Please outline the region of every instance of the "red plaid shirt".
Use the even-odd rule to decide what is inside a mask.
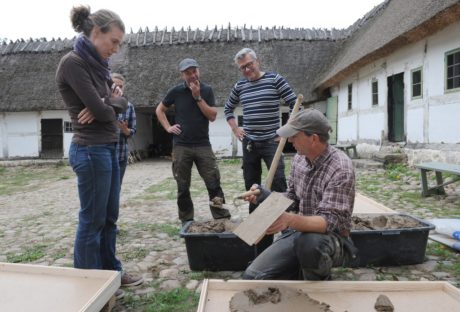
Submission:
[[[307,216],[316,215],[324,217],[327,222],[327,230],[339,233],[351,230],[351,217],[353,210],[355,191],[355,176],[353,164],[349,157],[344,153],[329,145],[324,153],[319,156],[311,163],[306,157],[296,154],[293,160],[286,195],[290,199],[294,200],[299,209],[299,214]]]

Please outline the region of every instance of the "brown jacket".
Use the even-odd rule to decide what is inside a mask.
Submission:
[[[71,51],[64,56],[59,63],[56,75],[56,81],[60,92],[71,117],[74,134],[72,142],[83,145],[88,145],[114,143],[118,141],[117,113],[126,110],[128,101],[124,97],[114,98],[110,98],[111,92],[107,81],[99,77],[90,65],[79,56],[75,52]],[[78,123],[78,115],[86,106],[96,119],[92,123],[83,125]]]

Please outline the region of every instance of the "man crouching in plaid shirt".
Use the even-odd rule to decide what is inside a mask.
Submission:
[[[352,162],[347,155],[328,144],[331,128],[327,119],[319,110],[307,109],[298,113],[284,126],[276,131],[279,136],[288,138],[298,152],[293,158],[287,191],[283,195],[294,201],[293,206],[289,208],[297,213],[284,212],[267,230],[266,234],[272,234],[282,231],[280,238],[256,258],[244,272],[243,279],[322,280],[330,279],[331,268],[335,266],[344,266],[354,264],[356,260],[356,249],[349,237],[352,222],[351,218],[353,210],[355,191],[355,175]],[[251,190],[261,189],[259,196],[252,195],[245,199],[258,204],[268,197],[271,192],[259,185],[253,185]]]

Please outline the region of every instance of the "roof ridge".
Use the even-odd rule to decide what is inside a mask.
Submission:
[[[182,26],[179,31],[172,27],[170,31],[166,26],[160,31],[157,25],[151,32],[148,27],[140,28],[136,33],[131,29],[125,36],[125,42],[130,46],[135,47],[151,45],[166,45],[214,42],[232,42],[236,41],[251,42],[257,42],[279,40],[304,40],[308,41],[321,40],[333,40],[331,41],[346,39],[350,34],[349,29],[303,28],[293,28],[281,26],[264,27],[260,26],[256,28],[252,26],[234,27],[229,23],[227,27],[221,25],[220,28],[216,25],[213,27],[206,26],[204,30],[197,28],[193,30],[188,26],[185,30]],[[46,38],[32,39],[18,39],[14,41],[0,43],[0,54],[33,53],[44,53],[63,50],[72,48],[76,36],[70,39],[53,38],[48,42]]]
[[[132,31],[126,35],[125,40],[130,46],[140,46],[151,45],[199,43],[225,41],[240,41],[256,42],[278,40],[339,40],[347,38],[350,34],[348,30],[344,29],[306,28],[287,28],[274,26],[270,28],[260,26],[256,28],[252,26],[248,27],[244,24],[242,28],[237,26],[233,28],[228,23],[228,27],[220,26],[220,28],[216,25],[212,27],[207,26],[204,30],[197,28],[193,30],[189,25],[186,30],[182,26],[178,32],[174,27],[168,31],[167,27],[160,31],[157,26],[152,32],[146,27],[144,31],[140,28],[136,33]]]

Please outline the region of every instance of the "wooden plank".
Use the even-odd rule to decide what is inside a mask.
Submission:
[[[377,202],[374,200],[359,193],[356,193],[354,206],[353,213],[396,213],[398,212],[394,210],[387,207],[382,204]]]
[[[460,241],[456,240],[453,238],[439,233],[434,232],[430,233],[429,238],[429,239],[445,245],[455,250],[460,252]]]
[[[427,162],[425,163],[421,163],[416,165],[417,168],[435,171],[440,171],[450,173],[456,175],[460,175],[460,165],[454,164],[445,163],[437,162]]]
[[[96,270],[86,270],[69,268],[22,264],[0,263],[0,292],[3,300],[0,300],[0,311],[92,311],[99,312],[114,294],[121,284],[121,275],[118,271]]]
[[[302,290],[315,299],[330,304],[333,311],[345,311],[363,312],[374,311],[373,307],[377,297],[381,294],[387,295],[395,307],[395,311],[403,312],[453,311],[460,311],[460,290],[454,287],[447,282],[411,281],[404,282],[382,281],[329,281],[325,282],[301,281],[275,281],[209,280],[202,289],[200,301],[205,304],[198,308],[197,312],[214,311],[212,312],[228,311],[229,301],[235,293],[248,289],[265,286],[283,286]]]
[[[209,279],[204,279],[202,283],[200,297],[198,305],[197,311],[204,311],[205,307],[206,307],[206,303],[208,295],[208,293],[209,285],[208,287]]]
[[[253,245],[259,241],[264,235],[267,229],[293,202],[280,193],[272,192],[259,206],[256,210],[249,215],[247,219],[242,222],[234,231],[236,235],[249,245]]]

